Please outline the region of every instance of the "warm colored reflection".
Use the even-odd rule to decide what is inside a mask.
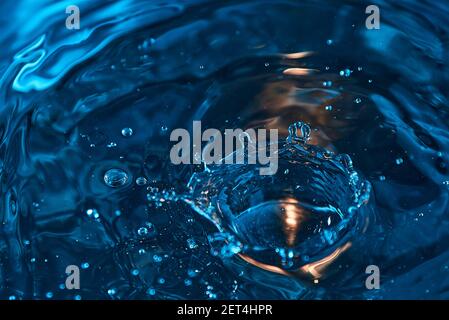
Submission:
[[[282,208],[281,209],[283,213],[281,217],[283,226],[283,230],[286,237],[286,242],[288,246],[294,246],[296,241],[296,237],[300,228],[301,228],[302,224],[306,219],[307,215],[306,211],[299,206],[299,202],[296,200],[289,197],[286,201],[281,204]]]
[[[262,263],[244,254],[238,254],[240,258],[247,262],[264,270],[288,276],[302,276],[307,275],[314,279],[319,279],[323,276],[326,269],[331,264],[344,252],[351,247],[351,243],[349,242],[338,248],[332,253],[326,257],[320,260],[306,265],[297,270],[289,272],[278,267]]]
[[[325,270],[333,261],[337,259],[340,254],[345,251],[352,245],[349,241],[348,243],[347,243],[341,247],[337,248],[333,253],[326,257],[320,260],[306,265],[300,268],[302,272],[310,274],[313,278],[317,279],[321,278]]]
[[[268,271],[284,275],[291,275],[290,273],[278,267],[262,263],[246,255],[239,253],[239,257],[243,259],[245,261],[262,269]]]
[[[300,76],[308,75],[314,71],[312,69],[302,68],[288,68],[283,71],[283,74],[287,75]]]
[[[298,52],[294,53],[282,54],[283,57],[289,59],[299,59],[307,57],[313,54],[313,52],[307,51],[303,52]]]

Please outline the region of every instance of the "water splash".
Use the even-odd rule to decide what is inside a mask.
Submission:
[[[65,1],[4,0],[0,2],[1,11],[11,15],[0,36],[5,44],[0,59],[1,78],[0,145],[1,206],[0,217],[0,298],[23,299],[164,299],[194,298],[273,299],[324,298],[448,298],[448,222],[449,202],[448,73],[447,42],[449,5],[440,1],[429,4],[411,0],[399,11],[396,2],[378,1],[382,11],[381,30],[367,30],[363,22],[365,3],[353,1],[202,1],[134,1],[82,2],[80,31],[65,29]],[[279,141],[283,166],[274,177],[261,178],[250,166],[221,167],[172,166],[167,157],[170,149],[169,134],[175,128],[188,128],[193,120],[200,120],[208,128],[255,128],[278,129],[281,137],[289,135],[288,125],[300,119],[289,141]],[[89,261],[90,267],[83,270],[84,284],[78,294],[60,288],[66,265]],[[382,274],[382,289],[367,291],[364,285],[366,264],[378,264]],[[123,185],[123,174],[104,179],[110,168],[123,170],[128,178]],[[302,271],[318,282],[297,280]],[[147,178],[145,186],[136,184],[138,176]],[[369,197],[367,180],[372,182],[373,191]],[[307,137],[305,122],[313,128]],[[189,190],[182,190],[192,177]]]
[[[330,254],[350,239],[359,228],[364,218],[362,207],[368,203],[371,190],[371,184],[360,177],[353,167],[351,157],[343,154],[335,156],[327,150],[320,147],[307,144],[311,130],[306,123],[296,122],[289,126],[289,135],[285,142],[280,142],[279,155],[279,172],[273,176],[262,176],[258,174],[258,166],[246,164],[210,165],[202,172],[193,174],[188,185],[189,193],[178,195],[171,193],[171,197],[158,193],[149,194],[149,200],[182,200],[189,204],[194,210],[211,221],[222,234],[226,235],[226,247],[240,248],[237,250],[224,250],[224,252],[244,253],[261,262],[293,270]]]

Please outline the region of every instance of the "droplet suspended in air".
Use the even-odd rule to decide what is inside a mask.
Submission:
[[[133,129],[128,127],[124,128],[123,128],[121,132],[122,136],[127,137],[129,137],[133,135]]]
[[[311,131],[310,127],[306,124],[300,121],[299,121],[292,124],[288,127],[289,137],[288,135],[287,141],[292,142],[300,142],[305,143],[309,140],[311,132]]]
[[[114,168],[107,171],[106,172],[104,176],[104,182],[110,187],[119,187],[125,185],[128,180],[128,175],[125,171],[121,169]]]

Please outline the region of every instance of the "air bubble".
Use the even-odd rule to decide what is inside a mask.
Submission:
[[[128,180],[128,175],[124,170],[115,168],[107,171],[106,172],[104,176],[104,182],[110,187],[119,187],[125,185]]]
[[[142,186],[147,184],[147,179],[144,177],[139,177],[136,179],[136,183],[138,186]]]
[[[121,134],[125,137],[129,137],[133,135],[133,129],[128,127],[127,128],[123,128],[121,132]]]

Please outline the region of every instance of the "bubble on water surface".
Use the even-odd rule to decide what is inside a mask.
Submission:
[[[128,175],[124,170],[120,169],[112,168],[114,169],[109,169],[104,175],[104,182],[110,187],[116,188],[117,187],[123,186],[128,180]]]
[[[125,137],[129,137],[133,135],[133,129],[128,127],[124,128],[123,128],[121,132],[121,134]]]
[[[147,184],[147,179],[144,177],[139,177],[136,179],[136,183],[138,186],[142,186]]]

